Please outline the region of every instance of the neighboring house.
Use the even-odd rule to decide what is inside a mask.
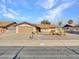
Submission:
[[[12,23],[6,25],[7,31],[8,32],[12,33],[16,33],[16,27],[17,23],[16,22],[12,22]]]
[[[79,26],[75,26],[77,32],[78,30],[79,32]]]
[[[28,33],[37,32],[35,31],[40,30],[38,29],[40,28],[35,25],[27,22],[23,22],[16,25],[16,32],[19,33]]]
[[[75,25],[66,24],[64,27],[65,31],[71,32],[74,31],[75,27]]]
[[[79,34],[79,26],[73,25],[65,25],[64,28],[66,32],[75,34]]]
[[[12,23],[10,22],[5,22],[1,21],[0,24],[0,32],[3,32],[1,33],[6,32],[6,29],[7,31],[6,25]]]
[[[2,31],[9,32],[13,32],[14,28],[15,30],[15,34],[16,32],[16,26],[13,25],[17,23],[15,22],[0,22],[0,30],[1,28],[0,32],[4,32]]]
[[[64,28],[69,27],[74,27],[74,26],[67,24],[64,26]]]
[[[5,26],[13,22],[6,22],[0,21],[0,26]]]
[[[53,30],[55,30],[56,26],[49,24],[41,24],[37,25],[26,22],[18,23],[18,24],[15,22],[0,22],[0,32],[4,32],[5,29],[5,32],[14,33],[31,33],[34,32],[34,33],[38,32],[36,33],[41,32],[47,32],[45,33],[49,32],[48,33],[52,31]]]
[[[48,33],[55,29],[57,27],[55,25],[47,24],[39,24],[37,26],[40,28],[40,32],[48,32]]]
[[[4,33],[6,31],[6,27],[4,26],[0,26],[0,33]]]

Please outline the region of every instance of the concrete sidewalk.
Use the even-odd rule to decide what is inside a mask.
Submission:
[[[11,40],[7,41],[0,41],[0,46],[79,46],[79,40],[19,40],[17,41],[18,40],[11,41],[13,40],[9,41]]]

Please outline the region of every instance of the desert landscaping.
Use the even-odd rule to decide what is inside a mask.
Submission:
[[[70,23],[63,26],[64,27],[59,26],[61,27],[57,27],[56,25],[50,24],[47,20],[43,20],[41,24],[34,24],[26,22],[17,23],[15,22],[0,22],[0,46],[78,46],[79,44],[79,27],[74,25],[73,26],[73,21],[71,20],[69,20]]]
[[[75,34],[70,34],[68,33],[64,36],[55,35],[51,35],[37,34],[33,35],[33,37],[31,37],[31,34],[19,33],[2,33],[4,34],[0,34],[0,46],[78,46],[79,44],[79,35]]]

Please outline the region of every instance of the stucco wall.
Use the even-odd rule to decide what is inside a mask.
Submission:
[[[36,27],[26,24],[24,24],[16,26],[16,33],[24,32],[24,31],[28,33],[32,32],[36,32]]]
[[[53,29],[41,29],[41,32],[49,32]]]
[[[0,33],[2,33],[6,31],[6,29],[2,28],[0,28]]]

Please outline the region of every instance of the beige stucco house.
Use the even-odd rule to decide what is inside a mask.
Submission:
[[[12,32],[16,33],[16,22],[0,22],[0,32],[7,32],[12,33],[10,32],[14,33]]]
[[[11,33],[16,33],[16,27],[17,23],[16,22],[12,22],[12,23],[6,25],[7,30],[5,31]]]
[[[40,32],[43,33],[41,32],[45,33],[49,33],[53,30],[55,30],[56,26],[55,25],[47,24],[39,24],[37,25],[26,22],[22,22],[17,24],[16,22],[0,22],[1,27],[0,28],[0,32],[3,32],[5,29],[5,32],[12,33],[32,33],[32,32],[36,33]]]
[[[28,33],[37,32],[38,27],[35,25],[27,22],[23,22],[16,25],[16,33]]]
[[[41,32],[45,33],[43,32],[47,33],[48,31],[48,33],[52,31],[53,30],[55,30],[56,26],[51,24],[39,24],[36,26],[40,27],[40,32]]]
[[[2,33],[6,32],[6,27],[4,26],[0,26],[0,33]]]

